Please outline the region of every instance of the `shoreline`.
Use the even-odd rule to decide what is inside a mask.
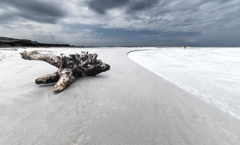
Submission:
[[[172,67],[161,67],[161,65],[171,64],[173,63],[179,67],[190,64],[185,64],[186,62],[179,60],[185,58],[179,54],[175,56],[175,51],[171,51],[171,49],[166,50],[164,49],[163,51],[168,51],[172,54],[168,53],[167,55],[163,52],[163,54],[159,56],[157,55],[160,59],[153,59],[156,61],[152,61],[150,58],[154,54],[153,58],[159,52],[158,49],[149,49],[144,52],[134,51],[130,51],[134,53],[128,53],[129,58],[144,68],[152,72],[158,76],[184,90],[189,93],[194,95],[201,100],[217,108],[223,112],[228,114],[239,120],[240,119],[239,112],[237,105],[236,106],[232,106],[232,104],[238,104],[237,101],[233,102],[227,102],[232,100],[225,100],[223,99],[231,98],[235,98],[238,96],[231,96],[234,94],[239,94],[237,93],[233,93],[233,90],[225,90],[225,92],[227,92],[232,95],[230,95],[223,97],[220,100],[218,96],[216,95],[220,96],[224,95],[225,94],[220,95],[215,93],[222,91],[220,90],[216,91],[214,90],[219,88],[212,89],[204,92],[199,90],[206,88],[206,87],[197,86],[191,85],[186,82],[182,81],[179,81],[179,79],[174,78],[175,76],[168,75],[168,74],[163,72],[167,72],[166,71],[173,74],[171,75],[177,74],[176,76],[180,75],[180,79],[182,74],[188,73],[186,71],[182,70],[184,72],[178,71],[174,71],[174,65],[173,67],[173,71],[170,71],[167,69]],[[171,62],[171,60],[168,60],[172,63],[167,62],[163,63],[156,63],[159,61],[163,62],[164,60],[173,58],[171,57],[175,57],[180,59],[177,61]],[[202,78],[202,82],[206,82],[206,84],[210,84],[206,79],[211,79],[206,76],[204,80],[203,76],[198,76]],[[188,71],[191,71],[186,75],[191,76],[192,71],[186,66],[185,66]],[[195,52],[201,53],[201,51],[205,48],[200,48]],[[219,86],[220,85],[215,82],[211,83],[214,84],[218,86]],[[234,83],[232,79],[228,79],[228,81]],[[189,52],[188,50],[187,54],[192,55],[190,50]],[[176,49],[176,50],[181,51],[178,53],[182,52],[180,48]],[[195,59],[200,62],[205,60],[203,60]],[[193,71],[196,73],[200,73],[196,70]],[[218,79],[223,79],[222,77],[218,77]],[[218,49],[214,49],[214,51],[220,50]],[[168,56],[168,58],[163,58],[165,57],[163,56]],[[234,74],[229,74],[227,75],[231,76]],[[204,52],[205,52],[209,49],[205,49]],[[191,81],[196,83],[196,81],[192,80]],[[155,67],[153,67],[153,64],[155,64]],[[227,77],[226,73],[224,77]],[[191,80],[189,79],[185,78],[189,81]],[[202,72],[202,73],[206,73],[207,72]],[[185,50],[182,51],[183,52],[185,52]],[[214,78],[214,76],[211,77]],[[224,90],[223,87],[222,90]],[[224,48],[227,49],[229,48]],[[218,75],[220,74],[215,74]],[[223,82],[218,82],[221,83]],[[236,84],[235,87],[237,86]]]
[[[6,103],[0,105],[0,125],[2,137],[0,137],[0,144],[98,144],[217,144],[240,144],[240,121],[210,105],[173,84],[156,75],[128,58],[128,53],[145,48],[129,48],[125,49],[117,48],[103,48],[99,49],[95,48],[83,48],[79,49],[63,48],[53,48],[52,51],[69,52],[65,54],[83,51],[88,51],[91,53],[98,53],[100,59],[111,65],[110,71],[101,74],[95,77],[87,77],[78,79],[64,91],[60,93],[52,93],[52,84],[48,85],[35,85],[34,80],[38,77],[50,73],[56,69],[45,62],[37,61],[27,61],[20,58],[20,51],[8,53],[13,53],[12,57],[6,57],[4,61],[0,61],[0,68],[9,68],[0,73],[2,77],[0,89],[0,99]]]

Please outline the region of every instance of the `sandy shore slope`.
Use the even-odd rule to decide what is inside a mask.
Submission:
[[[58,69],[44,62],[38,61],[29,61],[21,59],[19,51],[1,51],[1,55],[5,57],[0,62],[0,144],[3,145],[72,145],[82,144],[125,145],[171,145],[236,145],[240,144],[240,121],[220,111],[174,85],[166,81],[140,66],[128,58],[127,53],[132,50],[142,49],[144,48],[121,48],[77,49],[51,49],[61,52],[73,53],[87,50],[91,53],[99,53],[99,59],[111,65],[111,70],[94,77],[79,78],[69,87],[61,93],[53,93],[53,84],[45,85],[36,85],[34,81],[38,77],[52,73]]]

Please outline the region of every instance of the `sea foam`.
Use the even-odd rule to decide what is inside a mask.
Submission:
[[[240,88],[239,90],[240,82],[240,48],[231,48],[233,47],[225,48],[203,48],[191,47],[186,49],[180,48],[159,48],[155,50],[142,51],[138,51],[129,53],[129,58],[158,75],[170,82],[191,93],[197,96],[201,99],[227,113],[228,113],[236,118],[240,119]]]

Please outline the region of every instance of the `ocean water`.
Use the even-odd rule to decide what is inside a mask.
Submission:
[[[155,50],[141,51],[137,51],[129,53],[129,58],[137,63],[170,82],[176,85],[190,93],[194,94],[201,99],[227,113],[228,113],[234,117],[240,119],[240,48],[222,48],[190,47],[184,50],[182,46],[181,48],[158,48]]]

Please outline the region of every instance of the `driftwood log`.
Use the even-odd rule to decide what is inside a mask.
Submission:
[[[32,51],[24,51],[20,53],[23,59],[30,60],[39,60],[44,61],[58,68],[58,71],[54,72],[53,74],[49,74],[38,78],[35,81],[36,84],[46,84],[50,83],[57,82],[54,87],[53,91],[55,92],[59,92],[63,90],[72,83],[75,79],[79,77],[90,76],[94,76],[102,72],[108,71],[110,69],[110,65],[103,63],[101,60],[97,59],[97,55],[96,53],[92,54],[86,53],[83,51],[79,54],[71,54],[67,56],[63,54],[57,54],[56,52],[44,50],[34,50]]]

